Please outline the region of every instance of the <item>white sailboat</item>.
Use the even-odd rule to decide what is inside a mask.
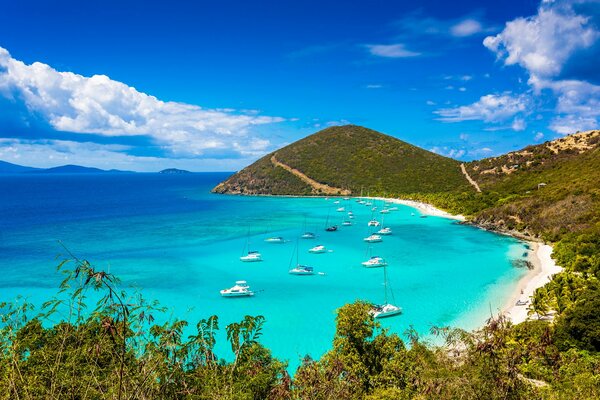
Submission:
[[[289,269],[289,274],[296,275],[306,276],[307,275],[314,275],[315,273],[314,268],[309,266],[299,264],[299,247],[297,242],[296,244],[296,266],[293,268]],[[289,264],[291,264],[293,260],[293,256],[292,259]]]
[[[371,258],[370,259],[366,261],[361,263],[364,267],[371,268],[376,268],[380,267],[387,266],[387,262],[382,257],[378,256],[371,256]]]
[[[285,243],[285,241],[283,237],[278,236],[276,237],[269,237],[265,239],[265,242],[270,243],[280,244]]]
[[[247,239],[242,252],[242,256],[240,257],[240,261],[245,262],[258,262],[262,261],[262,257],[261,253],[255,250],[250,250],[250,231],[248,231]]]
[[[376,234],[372,234],[367,237],[363,239],[366,242],[371,243],[375,243],[382,242],[382,240],[383,240],[381,236]]]
[[[387,264],[383,266],[384,276],[384,303],[379,305],[374,305],[372,309],[370,310],[370,314],[375,318],[383,318],[390,317],[398,315],[402,313],[402,308],[393,304],[388,301],[388,287],[387,270]],[[393,294],[390,287],[390,292],[393,303],[395,301]]]

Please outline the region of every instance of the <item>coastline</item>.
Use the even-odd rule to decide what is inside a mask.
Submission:
[[[558,266],[551,256],[553,249],[550,245],[534,241],[516,232],[495,232],[501,234],[508,235],[527,242],[531,248],[528,255],[528,259],[535,267],[522,277],[515,286],[509,300],[500,311],[505,316],[514,324],[518,324],[529,319],[528,308],[535,290],[543,286],[551,280],[552,276],[562,271],[562,267]],[[369,197],[373,199],[389,201],[396,204],[400,204],[411,207],[416,209],[424,215],[441,217],[465,222],[466,218],[462,215],[454,215],[437,208],[430,204],[412,200],[406,200],[390,198],[374,197]],[[527,302],[523,305],[516,305],[517,301]],[[487,230],[484,226],[473,225],[482,229]]]
[[[528,313],[528,306],[530,305],[531,299],[536,289],[541,287],[550,281],[551,277],[564,269],[557,265],[551,257],[553,249],[550,245],[541,243],[529,242],[532,249],[528,257],[529,261],[534,265],[534,269],[530,271],[523,277],[519,281],[509,301],[502,310],[502,314],[510,319],[513,324],[517,324],[525,321],[529,318]],[[528,302],[524,305],[515,305],[518,300]]]
[[[395,198],[373,197],[363,197],[376,200],[388,201],[395,204],[399,204],[407,206],[418,210],[421,214],[429,216],[433,216],[456,220],[463,222],[467,219],[462,215],[454,215],[435,207],[430,204],[412,200],[407,200]]]

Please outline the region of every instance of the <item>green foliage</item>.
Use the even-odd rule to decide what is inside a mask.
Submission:
[[[556,325],[556,334],[558,339],[559,347],[566,349],[572,347],[595,352],[600,351],[600,288],[596,287],[594,289],[586,290],[559,318]]]

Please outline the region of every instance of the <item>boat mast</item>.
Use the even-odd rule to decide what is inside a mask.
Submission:
[[[384,304],[388,304],[387,291],[387,267],[384,263],[383,269],[384,267]]]

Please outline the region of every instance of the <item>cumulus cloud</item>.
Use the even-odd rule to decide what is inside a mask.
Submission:
[[[439,115],[439,120],[446,122],[452,122],[473,121],[478,120],[492,123],[505,121],[510,118],[520,113],[525,113],[530,102],[529,96],[523,95],[514,96],[508,92],[503,94],[491,94],[483,96],[477,101],[469,105],[440,109],[434,112]]]
[[[525,18],[518,18],[507,23],[503,31],[496,35],[485,38],[483,44],[497,56],[506,65],[518,65],[525,69],[529,75],[528,83],[534,90],[535,95],[545,91],[550,91],[556,100],[555,111],[557,115],[551,121],[550,128],[558,133],[567,134],[579,130],[597,128],[600,115],[600,86],[581,80],[565,79],[561,76],[564,66],[575,59],[581,51],[595,45],[600,37],[600,33],[591,16],[582,14],[584,8],[574,8],[573,3],[585,3],[585,1],[543,1],[536,15]],[[584,60],[580,62],[590,62],[590,60]]]
[[[236,112],[230,109],[206,109],[196,105],[162,101],[153,96],[140,92],[132,87],[103,75],[87,77],[70,72],[60,72],[46,64],[38,62],[28,65],[11,57],[8,51],[0,47],[0,94],[11,99],[23,101],[29,110],[45,119],[56,130],[78,133],[91,133],[106,136],[148,136],[168,153],[178,156],[194,157],[221,150],[225,151],[233,149],[243,155],[264,152],[269,145],[268,141],[252,135],[253,127],[285,121],[283,118],[259,115],[255,112]]]
[[[470,18],[468,18],[461,21],[450,27],[450,32],[453,36],[458,37],[463,37],[470,36],[483,31],[483,27],[481,23],[477,20]]]
[[[395,44],[374,44],[366,45],[366,47],[371,54],[376,56],[388,58],[406,58],[415,57],[421,55],[421,53],[413,51],[407,49],[405,45],[401,43],[397,43]]]
[[[558,75],[568,58],[576,51],[591,46],[596,40],[600,34],[590,23],[590,18],[585,16],[576,14],[568,4],[563,2],[544,2],[539,9],[537,15],[526,18],[518,18],[507,23],[503,31],[497,35],[486,37],[483,43],[487,48],[496,53],[499,59],[503,60],[506,65],[518,64],[527,70],[532,75],[540,77],[550,77]]]

